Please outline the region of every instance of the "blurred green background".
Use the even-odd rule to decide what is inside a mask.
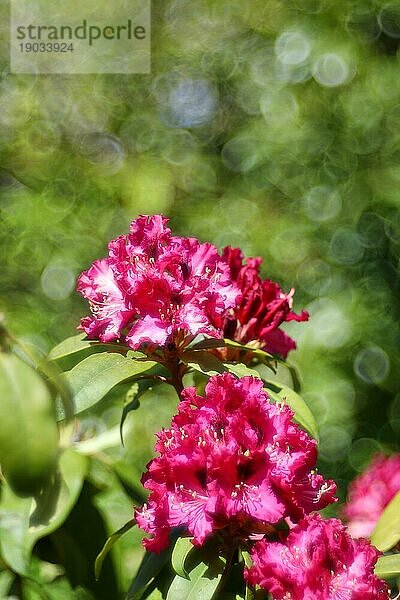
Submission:
[[[364,468],[373,452],[398,450],[400,429],[399,359],[400,153],[400,3],[365,0],[255,0],[245,3],[236,0],[152,1],[152,71],[151,75],[21,76],[8,74],[8,48],[3,45],[0,91],[1,213],[1,248],[5,263],[1,273],[1,308],[13,333],[45,351],[73,333],[87,306],[74,291],[76,276],[95,259],[105,255],[108,240],[128,230],[129,222],[141,213],[163,213],[171,217],[173,232],[224,245],[240,246],[246,254],[263,256],[263,276],[276,279],[286,291],[295,286],[295,309],[308,308],[311,321],[287,328],[299,344],[288,359],[300,369],[303,394],[320,424],[320,470],[338,481],[343,499],[348,481]],[[176,401],[168,390],[144,398],[140,412],[129,416],[129,439],[124,449],[117,443],[110,452],[139,474],[152,455],[152,432],[168,422]],[[131,518],[131,502],[110,482],[95,499],[110,532]],[[98,433],[119,422],[123,394],[119,391],[94,413],[83,416],[80,430]],[[139,534],[133,533],[124,537],[114,562],[121,589],[126,589],[140,555]],[[5,31],[7,10],[3,7],[3,26]]]

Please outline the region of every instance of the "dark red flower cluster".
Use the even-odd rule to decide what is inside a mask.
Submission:
[[[243,344],[250,344],[274,354],[286,357],[289,351],[296,348],[295,341],[279,328],[283,322],[294,321],[306,321],[310,317],[306,311],[298,315],[292,311],[294,288],[286,295],[275,281],[267,280],[262,280],[259,273],[262,258],[248,258],[243,265],[244,256],[239,248],[232,249],[229,245],[223,252],[223,259],[229,264],[232,281],[240,288],[241,296],[236,309],[228,312],[225,318],[224,329],[224,336]]]

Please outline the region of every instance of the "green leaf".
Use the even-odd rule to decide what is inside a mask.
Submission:
[[[386,507],[379,519],[371,536],[371,543],[383,552],[384,552],[394,547],[400,539],[400,491]]]
[[[71,449],[66,449],[60,457],[58,471],[51,482],[43,492],[37,497],[21,498],[15,495],[8,485],[4,485],[0,505],[0,547],[2,557],[12,570],[21,575],[27,575],[31,551],[37,540],[53,532],[61,526],[71,511],[79,496],[87,468],[87,459]]]
[[[73,393],[76,415],[96,404],[114,387],[118,384],[132,380],[153,368],[158,363],[148,360],[137,360],[114,353],[105,352],[92,355],[85,359],[68,372],[66,376],[69,384]]]
[[[209,562],[204,562],[200,560],[202,555],[199,551],[195,565],[190,571],[188,579],[177,575],[173,580],[167,594],[167,600],[211,600],[221,580],[222,574],[225,568],[225,561],[219,557],[215,558]]]
[[[117,540],[128,531],[135,525],[135,521],[136,520],[132,519],[119,529],[110,536],[107,540],[99,554],[97,556],[95,562],[95,577],[97,581],[99,579],[102,566],[104,560],[107,555]]]
[[[400,576],[400,554],[392,554],[394,555],[383,556],[379,557],[375,567],[375,574],[380,578],[385,579],[389,579]]]
[[[192,543],[191,538],[186,537],[182,537],[177,540],[174,547],[171,560],[172,566],[176,574],[184,578],[189,579],[189,575],[185,569],[185,562],[189,554],[194,548]]]
[[[131,584],[125,600],[140,600],[149,584],[160,574],[163,569],[170,561],[173,545],[182,532],[182,528],[178,527],[173,530],[170,534],[170,546],[160,553],[150,552],[146,552],[143,558],[136,575]]]
[[[164,381],[153,378],[146,379],[146,376],[142,376],[145,377],[132,385],[126,394],[125,401],[120,423],[120,440],[124,446],[123,435],[123,426],[128,415],[131,412],[138,409],[140,405],[140,397],[150,389],[157,385],[160,385]],[[160,365],[156,365],[158,366],[153,370],[157,371],[157,375],[161,375],[160,369]]]
[[[7,598],[9,594],[9,591],[13,582],[15,578],[15,574],[8,570],[4,570],[0,572],[0,598]]]
[[[181,355],[181,360],[186,364],[195,370],[203,373],[206,375],[210,376],[225,372],[228,370],[221,361],[215,356],[205,350],[188,350]]]
[[[256,370],[252,369],[241,363],[224,363],[225,369],[239,378],[246,376],[252,376],[260,379],[260,374]]]
[[[126,600],[139,600],[142,596],[148,585],[162,570],[165,565],[169,562],[171,554],[170,547],[159,554],[152,552],[146,552],[136,575],[127,593]]]
[[[191,350],[197,350],[215,348],[222,348],[227,346],[226,342],[222,339],[209,338],[205,338],[193,343],[187,347]]]
[[[47,385],[35,368],[11,352],[0,352],[0,463],[8,482],[16,493],[26,496],[36,493],[46,484],[54,473],[57,465],[59,440],[59,433],[55,417],[54,403]]]
[[[313,415],[306,403],[299,394],[284,384],[273,381],[267,380],[263,378],[269,396],[273,401],[286,403],[294,412],[294,420],[300,425],[314,438],[318,441],[319,437],[317,424]]]
[[[247,352],[251,352],[253,355],[259,359],[259,361],[265,363],[274,362],[278,359],[271,354],[265,351],[258,348],[255,348],[250,345],[242,344],[233,340],[225,339],[224,342],[227,347],[233,347]]]
[[[114,352],[126,355],[130,348],[122,344],[116,343],[104,343],[94,340],[87,339],[86,334],[81,332],[81,334],[67,338],[51,350],[47,359],[57,362],[58,366],[64,371],[69,370],[79,362],[93,354],[106,351],[110,352]]]

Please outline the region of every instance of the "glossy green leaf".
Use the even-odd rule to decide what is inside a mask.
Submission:
[[[192,543],[191,538],[186,537],[182,537],[177,540],[174,547],[171,560],[173,569],[177,575],[184,578],[189,579],[188,573],[185,568],[185,563],[188,556],[191,551],[195,549]]]
[[[205,374],[206,375],[211,376],[228,371],[227,369],[221,361],[215,356],[205,350],[188,350],[181,355],[181,360],[190,367]]]
[[[191,350],[196,350],[216,348],[222,348],[226,346],[225,340],[212,338],[204,338],[200,340],[191,344],[188,348]]]
[[[102,566],[105,558],[110,551],[113,546],[119,539],[122,536],[128,531],[135,525],[135,521],[136,520],[132,519],[123,526],[111,535],[106,541],[102,549],[96,558],[95,563],[95,578],[99,579]]]
[[[98,402],[114,387],[120,383],[126,382],[147,372],[154,367],[157,363],[149,360],[138,360],[120,355],[115,353],[104,352],[90,356],[79,363],[67,373],[67,380],[73,393],[76,415],[94,405]]]
[[[371,536],[371,541],[380,551],[384,552],[394,547],[400,541],[400,491],[386,507],[379,519]]]
[[[60,458],[58,471],[49,484],[40,495],[34,498],[21,498],[15,495],[8,485],[4,485],[0,505],[0,543],[1,555],[10,568],[22,576],[27,574],[30,555],[33,547],[37,540],[53,532],[61,526],[71,511],[79,496],[88,465],[87,459],[71,449],[66,449]]]
[[[233,340],[225,339],[224,342],[227,347],[233,347],[246,352],[250,352],[262,362],[267,362],[271,361],[272,362],[276,361],[276,357],[269,353],[265,351],[258,348],[255,348],[250,345],[242,344]]]
[[[375,574],[380,578],[385,579],[389,579],[400,576],[400,554],[392,554],[394,555],[383,556],[379,557],[375,567]]]
[[[268,395],[272,400],[286,404],[294,411],[294,420],[300,425],[315,439],[319,439],[318,427],[314,417],[308,406],[299,394],[284,384],[273,381],[270,381],[263,378]]]
[[[251,376],[255,377],[259,379],[260,377],[259,373],[256,370],[252,369],[241,363],[224,363],[226,370],[233,374],[237,377]]]
[[[209,562],[198,562],[190,571],[189,578],[184,578],[177,575],[173,580],[167,594],[167,600],[210,600],[215,592],[221,580],[222,574],[225,568],[225,561],[220,558],[216,558]]]
[[[116,343],[104,343],[94,340],[87,339],[86,334],[82,333],[75,336],[69,337],[53,348],[48,355],[48,359],[56,362],[62,370],[68,370],[84,359],[93,354],[106,351],[118,353],[126,355],[130,348],[122,344]]]

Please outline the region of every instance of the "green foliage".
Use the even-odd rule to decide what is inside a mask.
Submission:
[[[308,406],[299,394],[287,386],[279,382],[264,380],[269,397],[274,401],[281,402],[288,405],[293,410],[295,421],[305,429],[314,439],[319,440],[318,427],[314,417]]]
[[[54,417],[54,404],[46,384],[32,366],[28,365],[12,352],[2,351],[0,355],[0,394],[1,398],[0,411],[1,426],[0,431],[0,461],[4,473],[15,492],[23,496],[39,493],[42,487],[50,480],[56,469],[58,450],[58,432]]]
[[[35,543],[41,538],[50,534],[61,526],[71,511],[78,499],[87,469],[87,460],[71,449],[67,449],[61,454],[58,470],[45,488],[35,497],[22,498],[14,494],[10,487],[3,485],[0,509],[1,513],[0,528],[0,541],[1,555],[7,564],[12,570],[20,575],[28,575],[30,556]]]
[[[108,356],[103,344],[90,342],[81,334],[58,344],[65,337],[71,335],[88,308],[74,292],[75,277],[95,259],[105,255],[108,240],[126,231],[129,221],[139,214],[161,212],[172,216],[174,232],[215,243],[242,247],[246,255],[263,256],[263,276],[278,280],[285,291],[295,286],[294,308],[308,307],[309,324],[288,324],[287,331],[297,340],[299,350],[288,357],[302,375],[301,401],[297,384],[280,372],[265,383],[272,398],[290,404],[298,422],[314,436],[320,431],[320,468],[326,475],[340,480],[340,499],[344,500],[347,484],[377,449],[399,451],[400,416],[399,305],[398,265],[400,256],[399,125],[400,79],[398,75],[399,36],[395,18],[390,31],[382,17],[393,3],[384,1],[258,0],[245,6],[237,0],[222,0],[187,4],[169,1],[152,5],[152,74],[139,76],[97,74],[67,78],[9,74],[7,37],[0,43],[3,65],[1,88],[0,247],[8,262],[1,272],[2,308],[14,332],[42,355],[57,343],[49,355],[66,377],[24,365],[15,380],[22,393],[0,387],[0,461],[10,483],[15,469],[18,492],[31,493],[50,475],[44,490],[52,490],[67,455],[84,461],[88,477],[101,479],[92,498],[81,498],[77,482],[65,510],[72,511],[72,495],[95,519],[107,519],[94,510],[92,500],[103,494],[122,495],[129,508],[133,497],[140,501],[140,472],[151,455],[149,432],[174,410],[163,384],[147,392],[137,412],[135,397],[124,412],[124,450],[120,446],[118,429],[128,386],[137,376],[153,374],[153,367],[128,358],[128,349],[116,343]],[[88,573],[107,536],[132,516],[118,513],[119,523],[109,525],[88,559],[71,540],[80,528],[55,519],[57,530],[42,537],[38,546],[61,565],[65,549],[78,560],[62,574],[48,582],[36,563],[33,580],[17,577],[8,569],[0,571],[0,594],[38,598],[93,599],[98,592]],[[37,500],[19,497],[1,480],[2,559],[5,545],[16,573],[27,566],[27,519]],[[133,574],[140,561],[140,536],[133,530],[111,549],[117,583],[109,576],[108,598],[123,597],[126,573]],[[208,374],[225,371],[245,373],[238,364],[224,364],[202,352],[216,343],[202,340],[182,358],[205,381]],[[387,508],[372,537],[381,549],[391,549],[399,540],[396,501]],[[59,420],[73,413],[67,382],[72,388],[77,416],[73,430],[60,426],[61,440],[57,445],[55,423],[35,412],[36,399],[51,412],[55,395]],[[254,349],[249,369],[276,368],[277,360]],[[381,557],[377,566],[388,564],[397,562],[397,556]],[[205,83],[205,95],[194,93],[198,81]],[[6,510],[16,502],[21,519]],[[23,547],[6,540],[23,535]],[[147,597],[158,600],[161,592],[155,587]],[[8,9],[5,2],[0,13],[8,23]],[[82,524],[89,518],[80,507]],[[103,376],[104,367],[110,369],[111,378]],[[111,502],[108,514],[119,512]]]
[[[392,579],[400,576],[400,554],[391,554],[393,555],[381,556],[378,560],[375,569],[375,574],[379,577],[383,579]]]
[[[371,541],[377,548],[383,552],[385,552],[393,548],[400,541],[400,491],[386,507],[382,513],[371,535]]]
[[[91,355],[80,362],[67,373],[67,380],[74,395],[75,413],[77,414],[88,409],[103,399],[106,394],[114,387],[118,384],[125,382],[132,381],[139,376],[153,368],[157,364],[153,361],[145,360],[141,359],[137,360],[133,357],[107,352]]]

